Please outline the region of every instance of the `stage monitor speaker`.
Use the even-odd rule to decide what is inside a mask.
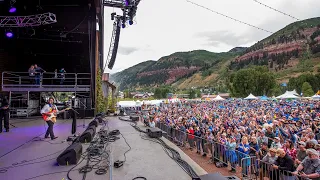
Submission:
[[[91,126],[87,128],[82,134],[79,138],[79,142],[83,143],[87,143],[92,141],[96,132],[96,128],[93,126]]]
[[[79,143],[73,143],[73,144],[69,146],[66,150],[59,155],[57,159],[57,163],[62,166],[67,165],[74,165],[78,163],[81,157],[81,156],[83,149],[81,144]]]
[[[102,116],[99,116],[95,118],[98,122],[98,123],[102,123],[103,121],[103,120]]]
[[[93,126],[97,127],[98,125],[98,120],[96,118],[92,120],[89,124],[89,126]]]
[[[158,138],[162,137],[162,130],[158,128],[148,128],[147,131],[147,135],[148,133],[149,137],[154,138]]]
[[[130,116],[130,119],[135,122],[139,121],[140,117],[138,116]]]
[[[90,129],[92,129],[94,133],[93,132],[93,137],[94,137],[96,133],[96,129],[95,125],[90,125],[92,126],[88,126],[86,130],[86,131]]]

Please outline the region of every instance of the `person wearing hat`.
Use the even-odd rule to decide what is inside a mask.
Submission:
[[[292,173],[295,175],[299,175],[303,178],[316,179],[320,179],[320,165],[319,152],[313,149],[307,149],[307,154],[309,156],[305,158],[302,162],[296,169],[297,170]]]
[[[297,154],[297,158],[295,160],[295,165],[299,165],[305,158],[306,156],[307,158],[306,147],[306,143],[302,141],[301,140],[298,144],[298,149],[299,147]]]
[[[268,177],[268,173],[270,170],[270,166],[268,165],[273,164],[274,164],[278,157],[276,156],[277,150],[273,148],[270,148],[268,153],[262,158],[261,162],[262,162],[261,166],[261,170],[260,179],[264,179],[261,177]],[[267,147],[267,144],[266,145]]]

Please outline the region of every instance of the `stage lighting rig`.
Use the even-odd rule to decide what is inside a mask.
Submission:
[[[137,9],[137,7],[140,2],[140,0],[104,0],[104,6],[113,7],[122,9],[123,13],[123,17],[125,17],[125,21],[128,21],[129,25],[133,25],[133,20],[136,15]],[[115,16],[115,13],[112,13],[112,21],[113,19],[114,21],[113,16]],[[123,29],[126,26],[124,25]],[[121,23],[123,24],[125,24],[126,23]]]
[[[0,16],[0,27],[30,27],[44,25],[52,24],[57,22],[56,15],[52,13],[48,12],[48,13],[39,14],[35,15],[25,16]]]

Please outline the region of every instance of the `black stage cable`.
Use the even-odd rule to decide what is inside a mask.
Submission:
[[[6,153],[1,156],[0,155],[0,159],[9,154],[20,148],[25,145],[33,141],[35,140],[33,139],[35,139],[42,135],[46,133],[47,132],[44,132],[42,133],[37,136],[36,136],[30,140],[28,140],[28,141],[13,149]],[[65,121],[63,122],[62,123],[55,126],[56,127],[57,127],[69,121]]]
[[[225,17],[235,21],[246,25],[260,30],[263,31],[273,34],[273,32],[262,28],[256,26],[245,22],[234,18],[229,16],[213,10],[209,8],[202,5],[196,3],[189,0],[185,0],[188,2],[194,5],[202,8],[217,14]]]
[[[160,144],[163,148],[166,154],[178,164],[190,177],[194,178],[199,177],[197,174],[193,169],[187,162],[182,159],[179,153],[179,152],[172,148],[168,145],[161,139],[159,138],[155,138],[151,140],[151,139],[142,138],[142,135],[141,138],[145,140],[149,140],[156,143]],[[133,128],[140,132],[147,134],[147,132],[142,130],[136,125],[131,125]]]
[[[256,3],[260,3],[259,4],[264,6],[270,9],[282,14],[289,17],[298,21],[299,21],[301,20],[291,15],[276,9],[267,5],[263,3],[258,1],[259,0],[252,0],[256,2]]]

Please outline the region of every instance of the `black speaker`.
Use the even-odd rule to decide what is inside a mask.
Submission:
[[[89,127],[92,126],[98,127],[96,126],[98,126],[98,122],[96,118],[94,119],[89,123]]]
[[[63,152],[58,156],[57,161],[58,164],[63,166],[64,165],[74,165],[78,163],[81,157],[82,151],[83,149],[81,144],[76,142],[71,145]]]
[[[79,142],[83,143],[87,143],[92,141],[95,135],[96,131],[96,130],[95,126],[91,126],[87,128],[82,134],[79,138]]]
[[[130,119],[135,122],[139,121],[140,117],[139,119],[139,116],[130,116]]]

